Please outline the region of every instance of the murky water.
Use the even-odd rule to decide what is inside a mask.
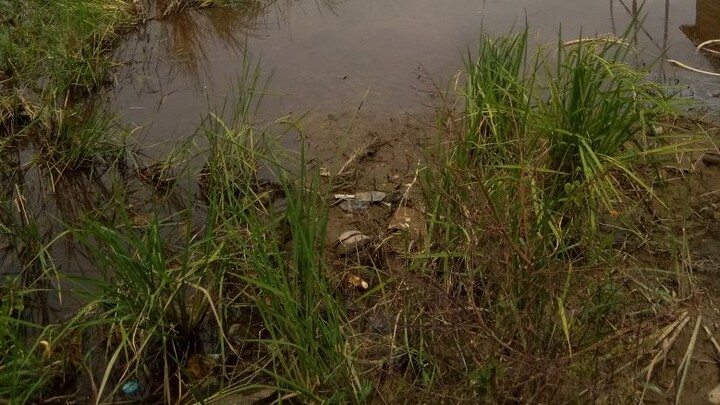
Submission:
[[[192,12],[167,19],[150,21],[140,30],[129,36],[117,56],[126,65],[118,71],[112,102],[126,125],[143,126],[141,144],[147,147],[187,136],[194,130],[205,113],[233,97],[246,55],[261,63],[261,70],[266,73],[274,72],[270,85],[271,96],[265,98],[263,117],[273,118],[289,114],[297,116],[312,110],[309,121],[356,109],[362,101],[362,111],[371,117],[382,119],[407,112],[416,113],[428,102],[427,84],[418,78],[427,75],[443,86],[461,67],[461,56],[468,47],[473,48],[483,26],[492,34],[501,34],[528,21],[535,43],[552,42],[561,28],[564,39],[572,39],[609,33],[621,34],[634,14],[644,15],[643,29],[636,35],[637,43],[644,49],[643,62],[650,63],[662,55],[705,70],[712,70],[711,57],[696,52],[690,36],[696,35],[701,39],[720,38],[720,8],[714,0],[647,0],[643,6],[631,0],[541,0],[350,0],[332,3],[327,0],[293,0],[277,2],[255,15],[227,9]],[[654,70],[658,79],[679,87],[719,111],[720,79],[691,72],[663,63]]]

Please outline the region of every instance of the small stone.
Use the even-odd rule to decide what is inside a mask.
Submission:
[[[391,354],[387,360],[386,365],[388,371],[395,373],[401,373],[406,369],[409,364],[410,359],[407,352],[400,350],[395,350]]]

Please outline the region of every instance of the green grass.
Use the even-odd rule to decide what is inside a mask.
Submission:
[[[413,266],[434,272],[447,291],[457,291],[482,317],[492,335],[523,355],[540,356],[550,362],[563,355],[572,356],[614,334],[624,311],[638,298],[624,288],[629,273],[619,272],[609,226],[643,233],[630,218],[634,199],[661,200],[651,185],[655,183],[653,165],[665,158],[671,158],[689,145],[663,140],[653,129],[681,112],[661,87],[649,81],[643,72],[626,63],[634,51],[622,38],[556,44],[530,53],[527,32],[500,37],[482,36],[477,52],[469,53],[465,61],[465,80],[459,98],[463,113],[453,113],[452,105],[438,118],[443,128],[436,153],[440,158],[424,172],[424,188],[429,206],[430,234],[425,252],[417,258]],[[531,377],[515,369],[504,387]],[[538,386],[527,385],[528,396],[545,390],[542,380]],[[575,366],[600,360],[573,356]],[[563,373],[564,378],[589,378],[589,374],[571,376]],[[495,395],[509,395],[497,387]],[[510,354],[502,362],[513,362]]]
[[[225,312],[253,309],[262,318],[264,335],[252,337],[249,342],[260,346],[263,353],[257,364],[258,370],[278,391],[300,396],[304,400],[319,401],[330,398],[339,401],[351,400],[360,390],[357,376],[353,381],[348,373],[352,368],[346,357],[345,324],[343,309],[331,292],[325,272],[325,240],[327,208],[321,197],[329,191],[318,188],[318,174],[306,172],[302,153],[299,161],[289,163],[301,169],[294,175],[278,162],[289,160],[273,154],[279,148],[271,142],[269,135],[251,124],[263,86],[257,69],[246,65],[234,113],[228,125],[214,116],[202,133],[208,140],[209,158],[201,173],[204,180],[208,219],[216,224],[217,231],[233,253],[233,264],[227,275],[240,295],[228,297],[235,304],[222,306]],[[269,179],[258,178],[260,172],[265,172]],[[282,200],[284,208],[277,206]]]

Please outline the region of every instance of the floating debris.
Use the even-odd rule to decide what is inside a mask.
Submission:
[[[337,242],[336,249],[339,254],[344,255],[358,252],[362,248],[371,242],[371,238],[357,230],[350,230],[352,231],[347,231],[340,235]]]

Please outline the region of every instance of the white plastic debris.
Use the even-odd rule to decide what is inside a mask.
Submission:
[[[709,402],[714,405],[720,405],[720,385],[719,385],[709,392],[708,397]]]
[[[365,246],[371,241],[371,238],[357,230],[352,230],[345,232],[339,236],[337,244],[336,249],[339,254],[345,255],[357,252]]]

